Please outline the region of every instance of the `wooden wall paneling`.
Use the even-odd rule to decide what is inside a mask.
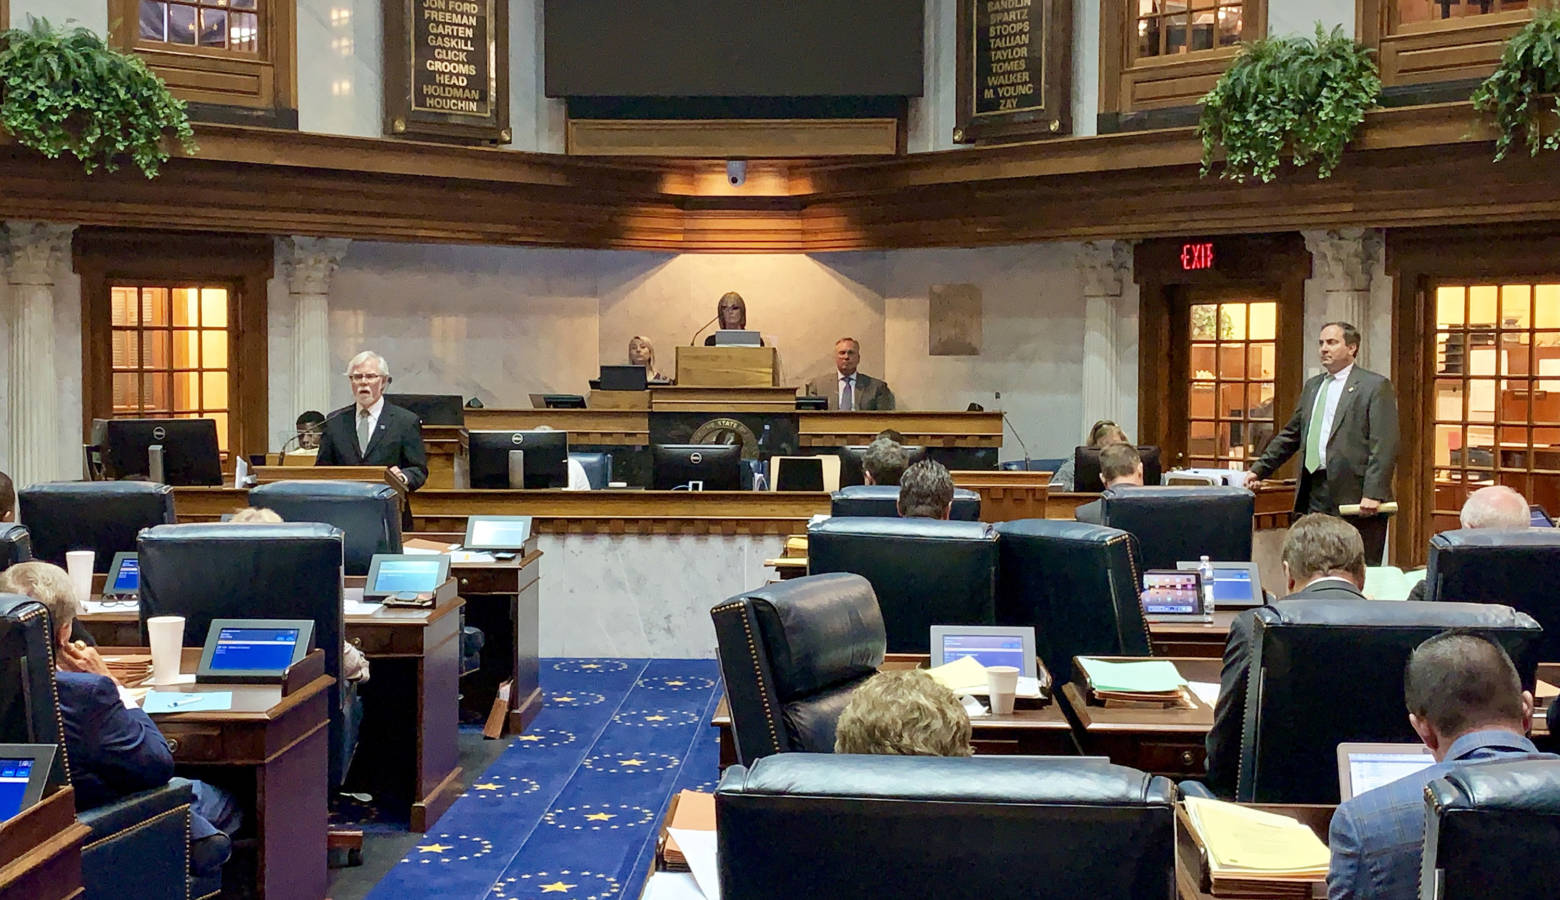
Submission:
[[[259,12],[261,24],[257,52],[252,54],[216,48],[178,47],[160,42],[142,41],[139,36],[139,0],[108,0],[111,46],[141,56],[152,70],[165,79],[175,96],[193,103],[263,109],[290,113],[295,121],[297,105],[296,26],[296,5],[294,0],[261,0]]]
[[[1135,19],[1132,11],[1136,0],[1100,0],[1099,109],[1100,114],[1124,114],[1146,110],[1193,106],[1211,89],[1239,52],[1237,47],[1134,60],[1127,37]],[[1242,39],[1250,41],[1267,35],[1267,0],[1246,0]]]
[[[569,118],[566,133],[566,152],[575,155],[738,159],[825,156],[890,155],[900,151],[900,118],[824,119],[612,120]]]
[[[1504,42],[1524,26],[1533,13],[1527,9],[1399,26],[1394,23],[1394,0],[1360,0],[1357,6],[1356,33],[1360,42],[1378,48],[1378,62],[1383,83],[1387,87],[1484,78],[1492,72],[1504,49]]]

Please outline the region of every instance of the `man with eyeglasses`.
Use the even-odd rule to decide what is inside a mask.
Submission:
[[[322,428],[316,465],[385,466],[413,492],[427,481],[427,458],[418,417],[410,411],[385,403],[383,393],[391,379],[386,361],[376,353],[364,350],[352,358],[346,372],[352,388],[354,405],[331,412]]]

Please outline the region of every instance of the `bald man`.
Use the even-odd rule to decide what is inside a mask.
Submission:
[[[1531,525],[1530,507],[1526,499],[1512,488],[1501,484],[1478,489],[1469,495],[1459,514],[1459,521],[1462,529],[1527,530]],[[1422,580],[1413,586],[1407,598],[1410,602],[1425,600],[1426,581]]]

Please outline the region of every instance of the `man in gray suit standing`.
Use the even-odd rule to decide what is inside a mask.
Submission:
[[[1381,503],[1392,499],[1392,481],[1399,444],[1398,416],[1393,387],[1388,378],[1355,365],[1360,345],[1360,332],[1349,322],[1329,322],[1322,328],[1319,339],[1319,358],[1326,372],[1307,380],[1294,413],[1283,429],[1270,440],[1265,451],[1246,474],[1247,487],[1270,474],[1299,451],[1300,473],[1294,508],[1296,513],[1322,512],[1337,516],[1341,505],[1359,504],[1360,516],[1346,518],[1361,532],[1368,564],[1380,563],[1386,539],[1386,518],[1376,513]]]
[[[891,411],[895,409],[894,395],[884,381],[856,372],[860,359],[860,343],[852,337],[843,337],[836,342],[835,353],[837,375],[835,379],[820,378],[808,383],[805,388],[807,395],[827,397],[827,409],[845,411]]]

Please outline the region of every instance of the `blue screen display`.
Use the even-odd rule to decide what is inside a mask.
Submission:
[[[1532,505],[1530,508],[1530,527],[1547,528],[1554,528],[1555,524],[1544,510],[1539,505]]]
[[[131,556],[124,559],[120,567],[110,592],[116,594],[131,594],[138,593],[139,589],[138,558]]]
[[[423,592],[432,592],[439,587],[436,581],[441,561],[435,557],[425,560],[382,560],[379,564],[373,589],[376,593]]]
[[[8,820],[20,812],[22,803],[31,774],[34,760],[28,759],[0,759],[0,821]]]
[[[1249,569],[1223,569],[1214,567],[1213,592],[1215,603],[1219,606],[1226,606],[1232,604],[1249,604],[1253,602],[1253,587]]]
[[[249,628],[221,628],[212,656],[210,667],[212,671],[278,671],[286,669],[291,663],[299,635],[299,629]]]
[[[1012,666],[1024,672],[1026,664],[1022,637],[1010,635],[951,635],[944,635],[942,644],[944,665],[965,657],[973,657],[984,666]]]

